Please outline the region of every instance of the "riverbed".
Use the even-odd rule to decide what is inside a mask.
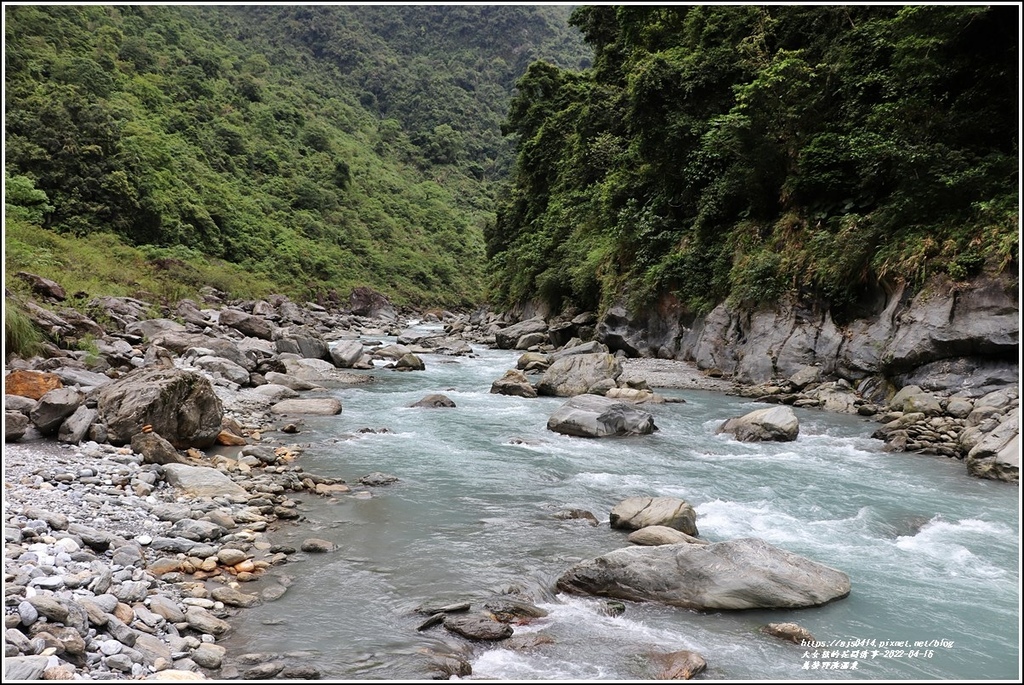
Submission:
[[[333,541],[339,549],[326,555],[301,554],[275,571],[295,579],[283,598],[239,613],[225,645],[234,652],[303,652],[331,679],[420,679],[430,677],[424,650],[466,653],[476,678],[634,680],[655,678],[657,667],[648,654],[686,649],[700,652],[708,662],[707,678],[735,680],[806,679],[1016,679],[1019,661],[1019,488],[1005,483],[971,478],[957,459],[883,451],[883,442],[868,437],[878,424],[861,417],[798,409],[800,436],[792,443],[745,444],[714,432],[720,421],[765,406],[717,391],[666,389],[659,392],[686,402],[647,406],[659,429],[654,435],[597,440],[561,436],[546,430],[546,419],[565,399],[490,395],[490,384],[515,364],[518,353],[475,346],[473,358],[423,355],[426,371],[403,373],[377,368],[371,384],[329,390],[345,406],[341,415],[303,419],[300,462],[307,471],[353,481],[374,470],[396,475],[400,482],[373,489],[373,497],[303,498],[299,508],[305,520],[277,529],[276,542],[296,545],[311,535]],[[609,510],[624,498],[638,495],[680,497],[695,506],[700,537],[713,541],[753,536],[849,574],[853,588],[849,597],[815,609],[704,614],[666,606],[627,602],[623,615],[607,615],[604,599],[555,594],[554,580],[574,563],[628,545],[625,533],[608,527]],[[470,645],[439,627],[417,632],[424,618],[413,610],[424,603],[483,599],[506,590],[526,591],[549,615],[515,632],[542,632],[554,642],[518,652],[496,643]],[[760,633],[761,625],[781,621],[796,621],[830,648],[803,647]],[[457,407],[426,410],[407,406],[431,393],[444,393]],[[556,519],[554,514],[570,507],[591,511],[602,523]]]

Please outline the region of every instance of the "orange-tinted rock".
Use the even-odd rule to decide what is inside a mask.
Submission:
[[[21,396],[36,400],[40,399],[46,392],[63,387],[61,380],[56,374],[29,370],[14,370],[5,377],[4,386],[5,394]]]
[[[248,444],[245,438],[239,436],[227,430],[221,430],[217,437],[217,443],[221,445],[230,446],[240,446]]]

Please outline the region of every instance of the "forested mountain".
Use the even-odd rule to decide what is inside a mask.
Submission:
[[[469,305],[483,298],[483,226],[493,221],[495,186],[507,173],[514,155],[500,129],[516,80],[533,59],[544,58],[574,70],[587,65],[588,53],[577,31],[567,26],[568,7],[184,6],[55,6],[6,6],[5,237],[7,272],[24,269],[57,279],[70,290],[131,292],[141,284],[170,299],[206,282],[241,295],[279,290],[305,298],[367,284],[402,302]]]
[[[530,299],[544,299],[553,307],[606,305],[624,293],[642,303],[660,292],[673,291],[697,313],[728,297],[735,302],[768,303],[789,292],[826,298],[837,316],[856,302],[862,288],[878,280],[917,282],[940,270],[961,281],[983,270],[1016,269],[1018,253],[1019,14],[1016,6],[708,6],[580,7],[570,18],[594,50],[593,68],[581,74],[537,61],[520,80],[507,128],[520,137],[514,184],[486,238],[497,300],[508,306]]]

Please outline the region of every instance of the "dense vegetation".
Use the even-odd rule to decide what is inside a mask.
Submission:
[[[506,129],[520,141],[514,183],[486,237],[496,297],[505,306],[538,297],[554,307],[605,305],[625,291],[640,303],[662,292],[674,292],[696,312],[725,300],[768,303],[789,292],[828,298],[838,310],[855,301],[862,288],[881,279],[917,282],[938,271],[960,281],[984,270],[1015,269],[1018,256],[1018,7],[1009,6],[931,6],[800,6],[580,7],[571,18],[594,50],[593,67],[581,75],[538,60],[520,80]]]
[[[207,283],[237,296],[256,296],[275,290],[307,299],[367,284],[401,303],[466,305],[483,298],[484,226],[493,222],[496,186],[514,157],[499,128],[515,83],[529,62],[542,57],[577,69],[587,53],[577,33],[566,24],[567,7],[57,6],[6,6],[5,264],[8,274],[24,269],[57,280],[70,292],[128,295],[144,289],[167,300],[191,294]]]

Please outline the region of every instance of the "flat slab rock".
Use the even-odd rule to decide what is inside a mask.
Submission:
[[[674,606],[703,611],[755,609],[800,608],[821,605],[847,596],[850,591],[850,579],[845,573],[773,546],[759,538],[745,538],[704,545],[682,544],[623,548],[573,566],[557,580],[557,590],[574,594],[586,594],[638,601],[655,601]]]

